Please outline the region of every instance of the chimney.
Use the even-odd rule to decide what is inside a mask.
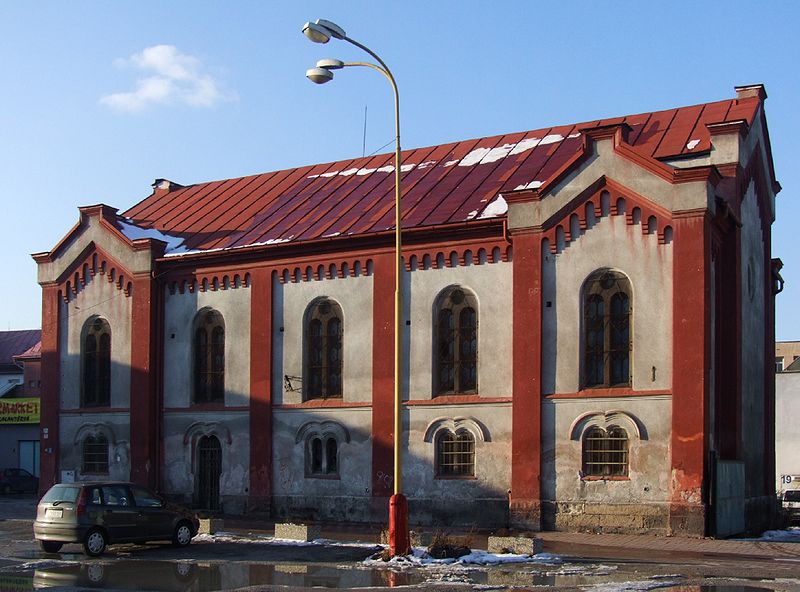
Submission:
[[[753,84],[755,85],[736,86],[735,89],[738,100],[749,98],[757,98],[762,102],[767,98],[767,94],[763,84]]]
[[[155,194],[164,193],[168,193],[183,187],[182,185],[173,182],[167,179],[157,178],[152,185]]]

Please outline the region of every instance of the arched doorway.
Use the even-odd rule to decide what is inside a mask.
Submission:
[[[200,509],[215,511],[220,510],[220,502],[219,487],[221,471],[221,446],[217,437],[211,435],[200,438],[198,445],[197,483],[198,505]]]

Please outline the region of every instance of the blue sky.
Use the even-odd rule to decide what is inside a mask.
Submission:
[[[800,52],[795,29],[800,20],[800,2],[499,2],[441,1],[211,2],[207,1],[27,2],[10,0],[0,3],[0,63],[6,83],[0,96],[0,168],[3,227],[0,240],[5,266],[0,313],[0,330],[40,327],[40,297],[31,253],[50,250],[78,219],[77,207],[102,202],[124,210],[148,195],[154,178],[162,177],[186,184],[361,156],[365,105],[367,109],[367,154],[394,140],[391,89],[383,78],[363,68],[339,72],[334,82],[319,88],[306,80],[303,73],[320,58],[363,59],[356,49],[342,43],[313,45],[299,32],[304,21],[325,17],[343,26],[349,35],[376,50],[393,70],[401,91],[402,145],[407,148],[732,98],[734,86],[763,82],[769,95],[766,105],[777,176],[782,185],[773,233],[773,255],[783,259],[786,290],[778,296],[777,338],[800,339],[800,269],[797,192],[800,187],[798,101]]]

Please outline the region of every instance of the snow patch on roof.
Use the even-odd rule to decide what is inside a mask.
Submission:
[[[395,171],[395,167],[392,165],[386,165],[375,170],[379,172],[391,173]]]
[[[419,169],[424,169],[434,165],[438,162],[434,160],[430,160],[419,164],[417,167]]]
[[[347,170],[339,172],[338,174],[342,176],[350,176],[357,173],[359,170],[359,168],[352,168]]]
[[[495,162],[507,157],[523,153],[538,146],[556,143],[565,140],[564,136],[560,134],[550,134],[540,138],[527,138],[515,143],[504,144],[493,148],[484,147],[474,149],[463,158],[458,164],[458,166],[473,166],[477,164],[485,164]],[[578,134],[569,136],[570,137],[577,137]]]
[[[514,190],[520,190],[533,189],[541,187],[543,183],[537,179],[526,184],[522,184],[517,186]]]
[[[498,217],[507,214],[508,206],[502,195],[499,195],[495,200],[488,204],[478,218],[478,219],[482,219]]]
[[[401,172],[408,172],[414,169],[414,168],[418,165],[409,163],[410,164],[402,164],[401,167]]]
[[[200,249],[188,250],[188,249],[178,252],[173,252],[165,253],[165,257],[178,257],[203,253],[209,253],[226,251],[230,251],[252,247],[265,246],[289,242],[294,238],[294,234],[286,238],[274,238],[263,241],[253,243],[249,243],[245,245],[238,245],[230,247],[219,247],[208,249]]]
[[[454,159],[456,160],[451,160],[446,162],[444,165],[444,167],[450,167],[459,163],[460,161],[460,159]]]
[[[691,139],[686,145],[686,149],[690,150],[694,149],[700,142],[702,140],[696,139]]]
[[[478,210],[473,210],[467,214],[466,220],[470,220],[476,217],[478,213]]]
[[[361,168],[357,170],[356,175],[358,176],[362,176],[373,173],[378,169],[375,168]]]
[[[117,219],[121,232],[131,241],[142,239],[153,239],[161,241],[167,244],[165,254],[169,253],[176,254],[187,250],[183,244],[185,240],[181,237],[170,235],[153,228],[148,228],[140,226],[130,219]]]
[[[323,235],[323,238],[329,238],[339,236],[341,233],[337,231],[329,234]]]

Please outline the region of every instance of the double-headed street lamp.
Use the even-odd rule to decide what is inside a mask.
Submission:
[[[402,492],[401,449],[401,388],[402,374],[401,370],[402,334],[401,317],[402,305],[401,214],[401,156],[399,110],[399,95],[396,83],[392,73],[380,57],[367,47],[348,37],[343,29],[330,21],[319,19],[313,23],[309,22],[304,25],[303,32],[314,43],[326,43],[332,38],[345,41],[363,50],[375,59],[379,64],[367,62],[344,62],[333,59],[325,59],[317,62],[316,67],[308,70],[305,75],[314,83],[323,84],[333,79],[333,70],[354,66],[369,67],[383,74],[390,81],[394,94],[396,143],[395,150],[395,293],[394,330],[395,337],[394,354],[394,492],[389,501],[389,527],[390,551],[393,556],[408,553],[410,548],[407,501]]]

